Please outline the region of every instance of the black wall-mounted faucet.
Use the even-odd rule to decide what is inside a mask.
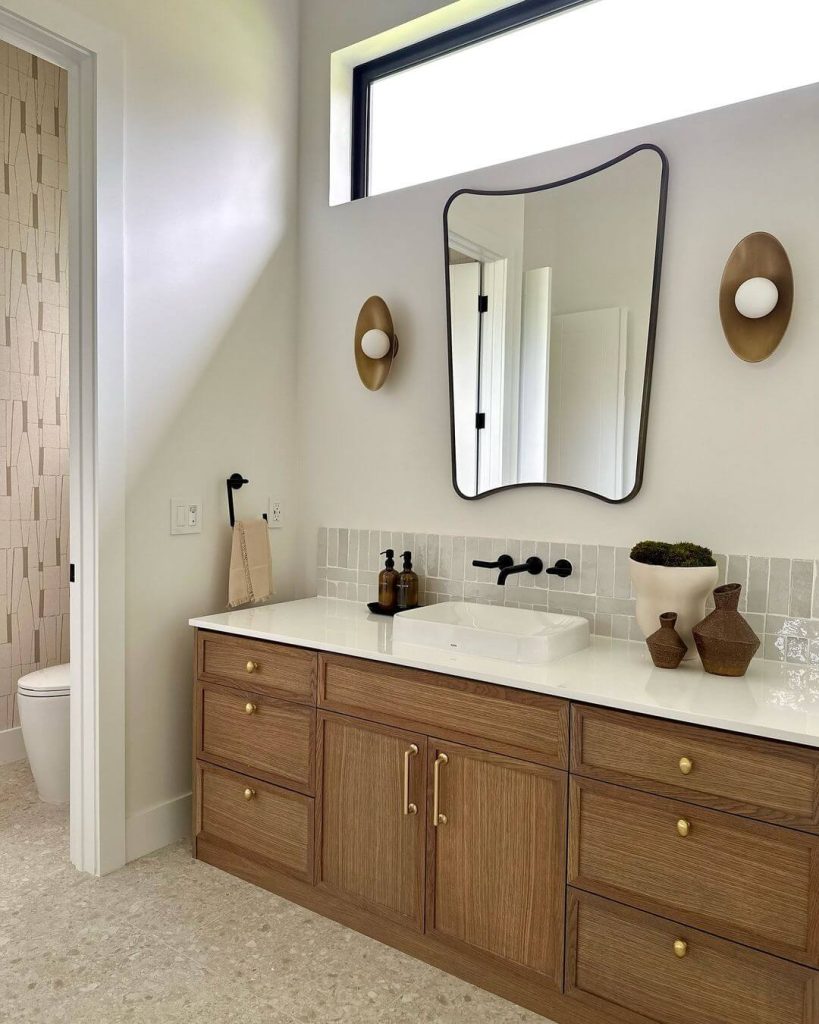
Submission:
[[[472,565],[478,567],[503,570],[514,566],[514,560],[510,555],[502,554],[494,561],[473,560]]]
[[[512,575],[526,572],[533,575],[538,575],[544,571],[543,560],[536,556],[531,556],[523,564],[515,565],[512,557],[506,554],[502,554],[494,561],[473,560],[473,566],[500,570],[497,582],[499,586],[504,586],[508,577]],[[573,565],[566,559],[558,559],[554,566],[545,570],[547,574],[554,575],[565,578],[571,575],[573,571]]]
[[[536,556],[530,556],[525,563],[517,565],[513,565],[502,568],[499,574],[497,582],[499,586],[504,586],[507,578],[511,575],[526,572],[533,575],[537,575],[543,572],[544,566],[542,560]]]

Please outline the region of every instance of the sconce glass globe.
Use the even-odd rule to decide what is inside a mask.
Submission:
[[[381,359],[389,353],[391,346],[391,340],[389,336],[385,331],[378,329],[370,329],[361,337],[361,349],[366,356],[371,359]]]
[[[738,288],[735,295],[735,304],[738,311],[744,316],[751,319],[758,319],[766,316],[774,310],[779,300],[779,292],[777,286],[770,279],[762,277],[753,277],[742,283]]]

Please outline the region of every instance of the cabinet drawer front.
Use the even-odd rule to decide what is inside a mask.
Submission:
[[[810,831],[819,831],[819,750],[675,723],[627,713],[574,705],[572,709],[572,772],[679,798],[724,810]],[[683,761],[684,774],[679,764],[686,757],[691,767]]]
[[[569,890],[567,995],[597,1012],[626,1024],[816,1024],[819,1008],[816,972],[603,899]],[[682,958],[675,953],[674,943],[682,940],[686,945]]]
[[[813,836],[595,782],[571,780],[569,881],[574,885],[804,963],[817,964],[817,896],[819,892],[819,840]],[[678,825],[688,833],[680,836]]]
[[[246,687],[251,686],[255,691],[302,703],[314,704],[317,656],[315,652],[268,642],[198,630],[197,639],[197,677],[209,681],[225,681]]]
[[[319,665],[320,681],[319,705],[343,713],[405,727],[564,769],[568,761],[568,702],[560,699],[387,664],[335,656],[321,656]]]
[[[315,712],[312,708],[237,689],[200,683],[197,694],[201,719],[198,756],[214,763],[309,793],[313,792],[314,778]]]
[[[200,763],[198,767],[196,835],[214,842],[257,862],[311,882],[313,878],[313,835],[314,801],[307,797],[233,772]],[[245,798],[249,790],[251,798]]]

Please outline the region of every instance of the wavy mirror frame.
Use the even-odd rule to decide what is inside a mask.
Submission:
[[[610,504],[622,504],[631,500],[640,492],[643,480],[658,309],[669,175],[669,165],[667,155],[656,144],[644,143],[586,171],[544,185],[504,190],[459,189],[448,198],[443,211],[443,239],[448,351],[451,444],[452,484],[459,497],[469,501],[479,500],[504,491],[520,488],[537,487],[558,488],[586,494]],[[634,486],[630,492],[621,498],[614,498],[573,485],[542,481],[507,484],[472,495],[464,494],[457,485],[453,351],[451,324],[451,301],[449,275],[449,246],[448,213],[453,202],[461,195],[502,196],[524,195],[553,189],[592,176],[617,164],[642,151],[650,151],[658,154],[661,164],[661,173],[655,250],[641,410]]]

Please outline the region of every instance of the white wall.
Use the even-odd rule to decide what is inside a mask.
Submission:
[[[128,480],[126,746],[127,810],[129,814],[190,789],[191,632],[186,624],[188,616],[225,608],[230,537],[224,480],[232,471],[241,471],[251,482],[236,497],[238,515],[261,515],[269,495],[281,499],[289,523],[296,523],[294,484],[295,236],[294,230],[297,87],[297,5],[295,0],[148,0],[94,1],[109,11],[126,37],[126,284]],[[205,528],[200,536],[169,536],[169,497],[190,492],[204,499]],[[279,599],[292,596],[294,567],[289,542],[293,526],[271,534]]]
[[[296,521],[294,476],[295,286],[295,187],[298,9],[295,0],[61,0],[80,15],[123,37],[125,50],[125,147],[127,504],[126,521],[126,809],[138,852],[158,841],[144,813],[156,808],[166,834],[179,825],[187,832],[188,821],[162,812],[162,805],[190,792],[190,729],[193,638],[186,619],[225,608],[229,546],[224,478],[237,469],[252,481],[236,499],[240,514],[261,515],[269,495],[281,499],[290,524]],[[169,498],[179,495],[203,498],[205,528],[200,536],[169,536]],[[272,534],[279,598],[292,595],[295,569],[288,528]]]
[[[327,523],[498,536],[529,536],[624,546],[645,536],[688,538],[725,550],[815,558],[817,551],[816,518],[819,478],[813,468],[819,437],[815,397],[819,368],[819,291],[812,285],[819,262],[819,132],[819,90],[815,86],[346,205],[327,206],[329,52],[432,9],[434,3],[409,0],[378,5],[364,0],[304,0],[302,7],[299,410],[304,512],[301,591],[314,594],[315,527]],[[524,489],[469,503],[457,497],[451,486],[450,447],[441,212],[450,193],[463,186],[500,188],[541,183],[584,170],[645,140],[661,145],[671,161],[668,218],[645,481],[634,501],[618,507],[560,490]],[[790,328],[777,354],[761,365],[745,365],[730,352],[720,327],[717,306],[719,280],[730,250],[745,234],[763,228],[782,238],[795,270],[796,302]],[[375,292],[390,302],[402,346],[390,380],[380,392],[370,394],[358,382],[352,357],[352,334],[360,302]],[[543,117],[540,99],[531,100],[532,116]]]

